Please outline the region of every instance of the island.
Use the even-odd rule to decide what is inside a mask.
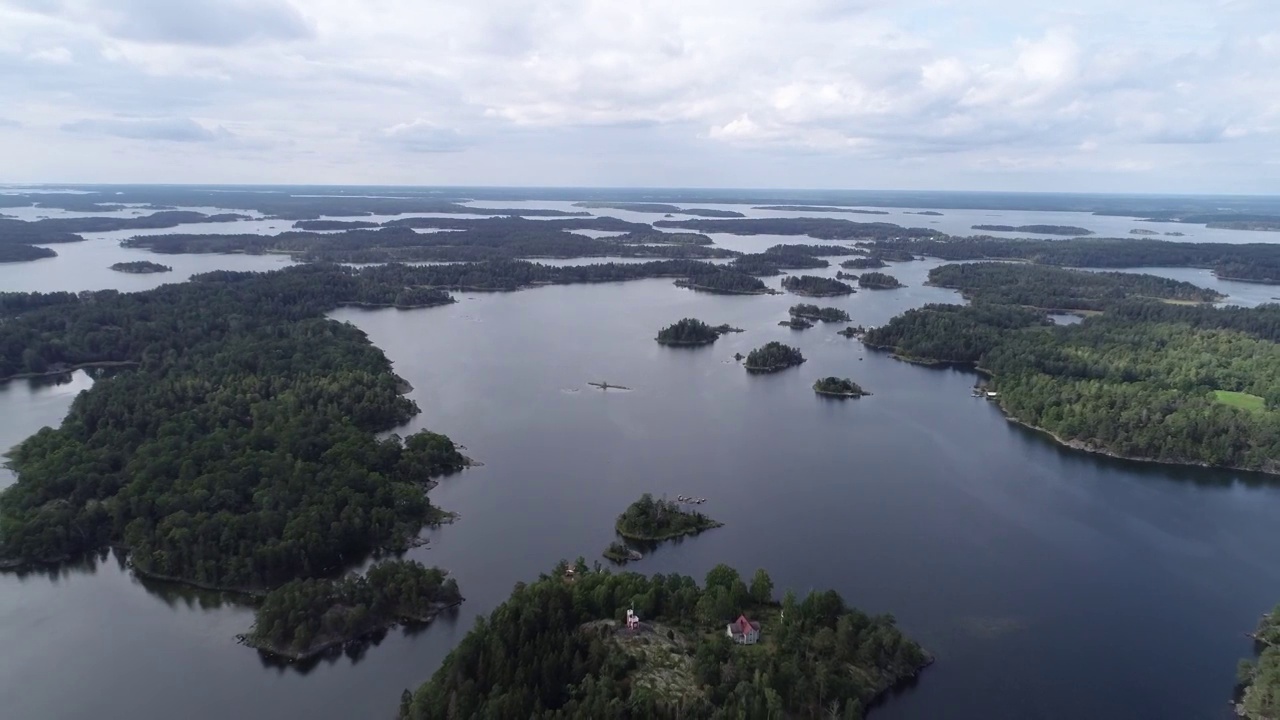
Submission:
[[[783,279],[780,286],[794,294],[813,297],[831,297],[850,294],[855,292],[851,286],[838,280],[816,276],[804,275],[800,276],[790,276]]]
[[[796,304],[789,309],[789,313],[794,317],[817,320],[824,322],[847,322],[851,319],[846,311],[833,307],[822,307],[812,304]]]
[[[869,289],[893,289],[905,287],[896,277],[883,273],[873,271],[861,274],[858,280],[859,287]]]
[[[655,339],[660,344],[675,346],[698,346],[714,343],[722,334],[732,332],[743,332],[738,328],[733,328],[726,324],[713,327],[702,321],[694,318],[685,318],[660,330]]]
[[[864,335],[867,347],[887,349],[899,358],[929,364],[978,366],[988,378],[994,401],[1010,421],[1040,430],[1067,447],[1127,459],[1217,467],[1280,474],[1280,455],[1274,450],[1280,427],[1280,305],[1220,308],[1199,301],[1216,296],[1214,291],[1158,277],[1127,273],[1103,273],[1003,263],[999,270],[976,265],[939,267],[940,275],[962,277],[972,305],[929,305],[908,311]],[[1082,310],[1093,316],[1077,325],[1054,326],[1045,313],[1048,307]]]
[[[686,278],[675,281],[675,286],[704,292],[734,295],[756,295],[774,293],[760,279],[745,273],[707,265],[708,270],[691,275]]]
[[[1129,229],[1129,234],[1135,235],[1146,236],[1155,236],[1160,234],[1159,232],[1147,229],[1139,228]]]
[[[706,233],[728,233],[740,235],[761,235],[806,236],[822,240],[876,240],[898,238],[942,238],[947,236],[935,230],[909,227],[887,222],[858,222],[841,218],[824,218],[800,217],[794,218],[695,219],[691,220],[660,220],[654,223],[655,227],[683,229]]]
[[[629,547],[625,543],[618,541],[613,541],[605,550],[602,554],[607,559],[617,564],[621,565],[633,561],[642,559],[643,555],[638,551]]]
[[[1092,235],[1093,232],[1085,228],[1074,226],[1039,224],[1017,226],[1003,225],[973,225],[972,229],[982,231],[1009,232],[1019,232],[1031,234],[1038,234],[1072,236],[1081,236]]]
[[[762,346],[753,350],[746,356],[744,366],[749,372],[758,373],[770,373],[780,371],[804,363],[806,360],[798,349],[776,341],[772,341]]]
[[[841,398],[856,398],[871,394],[862,389],[858,384],[847,378],[841,378],[830,376],[817,380],[813,385],[813,390],[818,395]]]
[[[111,265],[109,269],[119,272],[134,274],[145,274],[171,272],[173,267],[149,261],[133,261],[131,262],[122,262]]]
[[[857,326],[850,326],[836,333],[848,339],[861,338],[867,331],[865,327],[859,325]]]
[[[1257,660],[1240,660],[1237,673],[1239,686],[1236,707],[1237,716],[1253,720],[1269,720],[1277,716],[1276,712],[1280,704],[1280,605],[1262,617],[1256,630],[1252,633],[1255,643],[1255,652],[1259,656]]]
[[[694,535],[723,525],[700,512],[684,510],[678,502],[655,498],[649,493],[645,493],[618,516],[615,526],[616,532],[625,539],[636,541],[662,541],[688,535]]]
[[[778,325],[781,326],[787,327],[794,330],[801,330],[813,328],[814,324],[802,318],[797,317],[793,317],[787,320],[779,321]]]
[[[875,269],[887,267],[887,263],[879,257],[871,256],[867,257],[860,257],[847,260],[840,263],[840,267],[847,269]]]
[[[518,584],[510,597],[456,646],[428,682],[401,697],[399,720],[445,720],[449,718],[605,717],[666,718],[766,717],[752,709],[772,707],[776,717],[815,718],[820,717],[859,718],[882,697],[917,678],[934,659],[898,629],[891,615],[871,616],[851,607],[834,591],[811,592],[803,597],[789,591],[777,602],[771,577],[761,568],[747,578],[723,563],[710,569],[701,586],[692,578],[675,574],[647,575],[590,569],[581,557],[574,565],[563,562],[533,582]]]
[[[889,211],[827,206],[797,205],[773,205],[769,206],[759,206],[752,209],[759,210],[793,212],[818,212],[841,213],[872,215],[889,215]]]
[[[731,266],[737,270],[753,275],[777,275],[780,269],[813,269],[829,267],[830,262],[808,253],[789,250],[779,250],[775,249],[767,252],[743,255],[732,261]]]
[[[929,210],[923,211],[904,211],[904,214],[909,214],[925,216],[942,216],[945,214],[937,211]]]
[[[642,213],[670,215],[679,214],[715,218],[742,218],[746,216],[742,213],[737,211],[706,208],[681,208],[674,205],[662,203],[627,202],[583,201],[572,203],[576,207],[591,209],[611,209]]]
[[[267,655],[291,661],[306,660],[339,648],[355,645],[378,632],[402,623],[426,623],[446,608],[460,604],[463,600],[455,581],[436,568],[428,568],[415,561],[397,560],[376,563],[362,576],[347,576],[337,579],[307,579],[291,581],[267,593],[256,610],[253,629],[241,638],[243,643]]]

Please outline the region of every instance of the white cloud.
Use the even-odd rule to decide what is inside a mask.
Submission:
[[[5,172],[59,172],[49,179],[103,179],[114,136],[136,148],[144,134],[196,137],[230,127],[238,144],[234,155],[196,148],[180,179],[167,161],[150,168],[158,179],[200,180],[203,167],[225,179],[275,177],[285,180],[505,183],[528,175],[546,182],[610,182],[609,171],[644,184],[686,184],[690,172],[669,169],[691,162],[702,184],[931,186],[1000,181],[997,172],[1061,172],[1063,186],[1116,171],[1117,158],[1129,158],[1134,179],[1182,189],[1280,191],[1280,180],[1252,169],[1280,155],[1279,4],[1265,2],[1204,3],[1198,0],[1078,0],[1070,5],[1044,0],[797,0],[783,5],[763,0],[647,0],[636,4],[601,0],[440,0],[428,4],[407,0],[190,0],[0,0],[0,104],[30,137]],[[106,144],[57,154],[67,166],[52,169],[47,161],[63,133],[47,132],[86,118],[111,118],[95,130]],[[402,156],[440,152],[427,168]],[[581,140],[609,137],[611,145]],[[1010,173],[1010,187],[1026,185]]]
[[[189,118],[86,118],[63,124],[62,129],[68,132],[111,136],[135,140],[182,142],[211,142],[232,137],[230,133],[222,127],[211,129]]]

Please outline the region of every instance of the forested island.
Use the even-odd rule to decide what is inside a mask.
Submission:
[[[876,241],[869,245],[873,253],[892,251],[921,254],[947,260],[1023,260],[1037,264],[1092,268],[1191,267],[1211,269],[1218,278],[1280,285],[1280,243],[1251,243],[1247,244],[1175,242],[1148,238],[1075,238],[1060,240],[973,237],[966,238]]]
[[[381,223],[370,221],[348,220],[299,220],[293,223],[293,228],[306,231],[332,231],[362,229],[370,229],[380,227]]]
[[[854,398],[869,395],[861,386],[849,379],[830,376],[817,380],[813,385],[813,390],[820,395],[844,398]]]
[[[731,266],[738,271],[753,275],[769,276],[778,274],[783,269],[811,269],[824,268],[830,266],[828,261],[806,253],[790,252],[768,252],[743,255],[732,261]]]
[[[751,351],[745,358],[744,366],[749,372],[768,373],[775,372],[804,363],[805,359],[798,349],[776,341],[772,341]]]
[[[1020,225],[1019,226],[1001,225],[973,225],[972,229],[982,231],[1017,232],[1032,234],[1058,235],[1069,236],[1084,236],[1094,234],[1090,230],[1076,226],[1052,225],[1044,224]]]
[[[1238,669],[1238,678],[1240,685],[1239,697],[1236,706],[1237,714],[1249,720],[1270,720],[1280,716],[1280,605],[1263,617],[1253,635],[1258,656],[1257,661],[1241,660]]]
[[[122,262],[111,265],[109,269],[120,272],[135,274],[145,274],[171,272],[173,267],[149,261],[134,261],[130,262]]]
[[[693,535],[724,525],[697,511],[684,510],[677,502],[653,498],[651,494],[645,493],[618,516],[615,527],[618,534],[627,540],[650,541],[660,541],[688,535]]]
[[[867,289],[894,289],[904,287],[904,285],[894,276],[879,272],[874,271],[861,274],[858,279],[858,283],[859,287]]]
[[[748,582],[729,566],[718,565],[707,574],[703,589],[690,577],[590,571],[581,558],[572,572],[563,564],[533,583],[517,585],[511,597],[466,636],[427,683],[401,697],[400,720],[510,717],[708,719],[798,717],[862,718],[868,707],[889,690],[917,676],[933,659],[897,629],[892,616],[869,616],[851,607],[834,591],[814,592],[801,599],[789,591],[780,604],[773,599],[773,582],[765,570],[757,570]],[[758,645],[734,645],[725,627],[743,616],[758,624]],[[634,610],[641,620],[635,629],[624,628],[627,610]]]
[[[846,311],[833,307],[822,307],[812,304],[796,304],[789,309],[790,314],[795,317],[817,320],[824,322],[847,322],[851,319]]]
[[[706,233],[721,232],[742,235],[770,234],[775,235],[804,235],[823,240],[867,240],[901,238],[938,238],[946,236],[935,230],[904,227],[893,223],[875,222],[857,222],[849,220],[832,218],[747,218],[726,220],[710,219],[678,220],[662,220],[655,222],[653,226],[688,229]]]
[[[765,250],[765,254],[802,254],[816,257],[862,255],[867,251],[845,245],[830,244],[826,245],[787,243],[772,246]]]
[[[742,218],[746,216],[742,213],[737,211],[705,208],[683,208],[673,205],[662,203],[625,202],[582,201],[573,203],[575,207],[591,209],[607,209],[622,210],[641,213],[662,214],[678,214],[714,218]]]
[[[854,289],[846,283],[834,279],[816,276],[804,275],[800,276],[790,276],[783,279],[780,285],[789,292],[799,295],[814,297],[831,297],[853,293]]]
[[[809,321],[799,317],[792,317],[786,320],[780,321],[777,325],[787,327],[794,330],[802,330],[811,328],[815,325]]]
[[[602,555],[607,559],[617,564],[621,565],[636,560],[642,559],[642,554],[626,545],[624,542],[615,540],[603,551]]]
[[[25,262],[48,258],[57,257],[57,252],[51,249],[18,243],[8,243],[0,242],[0,263]]]
[[[748,274],[712,265],[702,264],[705,269],[689,273],[687,278],[674,282],[677,286],[700,291],[722,294],[743,295],[769,294],[773,292],[759,279]]]
[[[460,604],[463,599],[455,581],[436,568],[428,568],[414,561],[396,560],[380,562],[370,567],[364,576],[350,575],[335,579],[301,579],[291,581],[267,593],[255,611],[255,625],[242,639],[245,644],[269,655],[291,660],[303,660],[361,641],[371,635],[401,623],[421,623],[431,621],[441,610]]]
[[[873,215],[886,215],[891,214],[887,211],[827,206],[797,205],[775,205],[771,206],[760,206],[753,208],[757,210],[799,212],[818,212],[841,213]]]
[[[655,340],[660,344],[678,346],[693,346],[710,344],[716,341],[722,334],[730,332],[742,332],[737,328],[733,328],[727,325],[711,326],[700,320],[693,318],[685,318],[660,330]]]
[[[1100,311],[1129,298],[1149,298],[1172,302],[1193,303],[1214,302],[1224,297],[1218,292],[1189,283],[1147,274],[1115,272],[1088,272],[1045,266],[1010,263],[984,263],[946,264],[930,271],[929,281],[932,285],[959,290],[965,298],[977,303],[1013,304],[1053,311]]]
[[[847,269],[875,269],[887,267],[887,263],[879,257],[873,256],[867,257],[859,257],[844,261],[840,263],[840,267]]]
[[[1267,305],[1248,309],[1176,304],[1132,298],[1109,305],[1105,312],[1074,326],[1052,326],[1041,311],[980,301],[969,307],[933,305],[908,312],[865,334],[866,345],[886,348],[907,359],[975,364],[990,374],[999,405],[1012,420],[1046,431],[1060,442],[1074,448],[1140,460],[1234,468],[1280,475],[1280,305]]]

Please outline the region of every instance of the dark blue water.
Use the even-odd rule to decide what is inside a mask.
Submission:
[[[256,654],[233,642],[251,623],[251,612],[206,597],[145,587],[110,557],[97,565],[28,576],[0,575],[0,702],[4,718],[317,718],[388,717],[403,690],[426,680],[475,620],[505,598],[513,585],[578,554],[593,562],[612,537],[613,517],[642,492],[705,496],[704,510],[727,526],[694,539],[664,546],[633,566],[636,571],[703,574],[718,562],[769,569],[780,591],[837,588],[852,605],[897,616],[901,626],[939,657],[917,686],[874,711],[877,718],[1221,718],[1227,710],[1237,659],[1251,652],[1243,633],[1280,598],[1280,568],[1274,563],[1280,488],[1231,473],[1127,463],[1064,450],[1038,434],[1007,423],[992,405],[970,396],[973,375],[902,364],[836,335],[837,324],[796,332],[777,326],[796,296],[724,297],[679,290],[666,279],[623,284],[557,287],[507,294],[462,294],[457,305],[425,310],[340,311],[334,317],[358,324],[394,361],[424,412],[405,432],[424,426],[450,434],[486,465],[445,480],[432,494],[435,502],[462,515],[458,522],[428,533],[431,542],[412,556],[452,571],[468,599],[460,611],[411,636],[395,630],[357,661],[345,657],[306,673],[263,666]],[[55,424],[87,377],[79,372],[66,384],[15,382],[0,386],[0,445],[9,446],[44,424]],[[862,325],[879,325],[910,306],[957,299],[950,291],[921,286],[933,261],[891,268],[910,287],[832,300]],[[747,329],[702,349],[670,349],[651,340],[660,327],[687,315]],[[749,376],[731,357],[775,338],[800,346],[809,362],[775,376]],[[816,397],[808,386],[824,375],[849,376],[875,394],[847,402]],[[44,277],[46,290],[83,283],[64,265],[62,274]],[[603,392],[585,385],[596,379],[633,387],[631,392]],[[746,238],[734,247],[774,244],[775,238]]]

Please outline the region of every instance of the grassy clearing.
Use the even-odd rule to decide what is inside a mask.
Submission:
[[[1214,391],[1215,399],[1219,402],[1234,407],[1249,411],[1262,411],[1266,409],[1266,406],[1264,398],[1248,393],[1217,390]]]

